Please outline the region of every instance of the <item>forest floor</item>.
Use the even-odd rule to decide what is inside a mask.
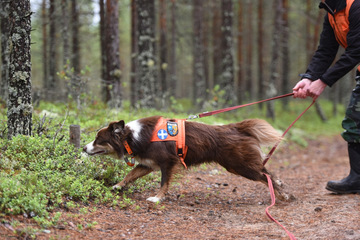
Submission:
[[[146,198],[154,196],[158,188],[150,189],[140,193],[134,193],[127,196],[133,200],[134,204],[124,209],[117,207],[90,204],[88,212],[81,213],[80,209],[62,210],[63,214],[57,226],[36,233],[36,239],[197,239],[289,239],[285,231],[273,222],[269,220],[265,213],[265,208],[271,204],[268,186],[233,175],[216,165],[209,165],[191,169],[187,171],[172,185],[165,201],[159,204],[147,202]],[[325,189],[326,181],[340,179],[347,175],[349,170],[346,143],[339,137],[328,137],[315,140],[310,140],[308,148],[302,148],[295,144],[282,143],[266,167],[286,183],[290,192],[297,198],[291,202],[276,201],[276,205],[270,209],[271,215],[287,228],[298,239],[360,239],[360,194],[340,195],[332,194]],[[0,239],[26,239],[25,232],[21,237],[13,232],[14,228],[18,231],[30,226],[36,228],[33,220],[19,216],[4,218],[0,224]],[[89,227],[79,228],[79,223],[96,223]],[[16,227],[10,226],[7,221],[15,220],[19,221]]]

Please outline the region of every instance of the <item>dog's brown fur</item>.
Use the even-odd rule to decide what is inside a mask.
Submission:
[[[262,163],[263,155],[260,146],[275,143],[281,139],[280,134],[269,124],[266,121],[258,119],[249,119],[242,122],[219,126],[209,125],[191,121],[185,121],[186,146],[188,146],[188,150],[185,162],[188,167],[208,162],[215,162],[221,165],[228,171],[235,174],[240,175],[251,180],[259,181],[267,185],[267,179],[263,173],[269,174],[272,179],[276,195],[283,200],[289,200],[293,197],[283,191],[281,181],[277,180],[274,181],[274,175],[269,173]],[[129,183],[155,170],[161,170],[161,188],[156,196],[148,199],[150,201],[157,202],[162,200],[167,192],[171,178],[178,167],[182,166],[175,150],[175,142],[150,142],[153,130],[160,116],[155,116],[136,120],[125,126],[124,121],[114,122],[110,123],[108,127],[101,129],[97,134],[95,140],[84,147],[84,151],[91,155],[100,154],[111,154],[121,159],[127,153],[122,143],[126,140],[134,153],[136,159],[139,164],[119,183],[112,187],[115,189],[124,187]]]

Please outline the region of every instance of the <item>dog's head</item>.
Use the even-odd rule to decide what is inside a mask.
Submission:
[[[123,120],[117,122],[112,122],[106,127],[99,130],[95,138],[95,140],[87,144],[83,149],[83,151],[90,155],[97,155],[101,154],[106,155],[114,155],[118,157],[118,158],[122,158],[124,154],[123,142],[125,134],[125,124]]]

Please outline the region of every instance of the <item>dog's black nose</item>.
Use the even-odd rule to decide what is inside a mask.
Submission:
[[[87,147],[85,145],[83,148],[84,153],[85,152],[87,152]]]

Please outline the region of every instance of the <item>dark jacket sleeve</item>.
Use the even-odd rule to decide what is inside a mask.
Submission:
[[[323,29],[320,38],[320,42],[318,48],[315,53],[311,60],[306,72],[306,77],[312,80],[316,80],[320,78],[328,69],[334,60],[336,56],[339,47],[339,43],[336,40],[334,32],[329,22],[328,14],[326,14],[323,25]]]
[[[338,80],[350,71],[360,63],[360,0],[355,0],[350,9],[349,16],[349,31],[347,35],[347,40],[348,46],[345,51],[340,57],[338,61],[319,78],[328,85],[331,86]]]

